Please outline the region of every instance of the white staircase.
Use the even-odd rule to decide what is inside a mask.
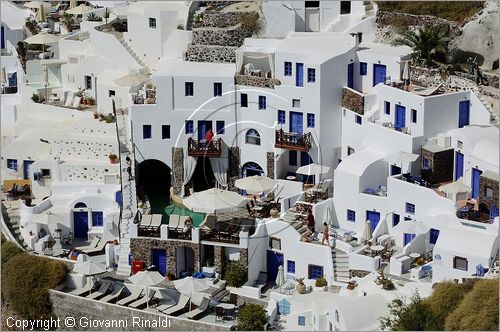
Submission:
[[[120,159],[122,196],[123,200],[122,213],[120,225],[120,253],[117,271],[117,275],[122,275],[126,276],[130,275],[131,269],[129,262],[130,247],[129,226],[133,223],[137,210],[136,189],[135,180],[129,181],[127,170],[128,165],[126,161],[127,155],[132,161],[132,174],[135,174],[134,169],[135,163],[130,134],[128,128],[128,117],[124,114],[122,110],[116,110],[116,122],[118,135]]]
[[[338,249],[332,248],[332,257],[334,273],[334,277],[335,281],[339,282],[346,283],[350,280],[349,265],[349,255],[346,253]]]
[[[490,123],[492,124],[496,124],[498,121],[497,114],[496,114],[494,109],[490,106],[490,104],[483,95],[478,95],[479,98],[482,103],[488,111],[490,114]]]
[[[145,63],[134,51],[126,41],[123,37],[118,38],[118,39],[120,42],[128,52],[136,61],[140,66],[147,68],[150,73],[150,69]]]

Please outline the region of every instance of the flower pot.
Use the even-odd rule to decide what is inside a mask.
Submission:
[[[304,294],[306,290],[306,285],[304,284],[298,284],[296,287],[297,292],[300,294]]]
[[[90,105],[95,105],[95,100],[93,99],[89,99],[91,100],[87,100],[89,106]]]
[[[113,164],[117,164],[118,162],[118,158],[114,158],[116,159],[110,159],[110,163]]]

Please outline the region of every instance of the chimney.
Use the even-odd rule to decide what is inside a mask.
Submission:
[[[358,46],[362,41],[362,37],[363,33],[361,32],[359,32],[355,35],[357,35],[358,42]]]
[[[355,47],[359,47],[359,41],[358,34],[356,33],[350,33],[351,37],[353,37],[355,42]]]

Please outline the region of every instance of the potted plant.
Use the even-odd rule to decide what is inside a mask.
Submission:
[[[348,290],[354,290],[357,286],[357,282],[355,281],[349,281],[347,287]]]
[[[297,283],[296,289],[299,294],[304,294],[306,290],[306,285],[304,283],[304,278],[298,278],[296,279]]]
[[[173,281],[175,279],[175,275],[173,273],[169,272],[167,275],[167,279],[170,281]]]
[[[109,155],[109,157],[111,164],[115,164],[118,163],[118,157],[117,155],[112,153],[112,154]]]
[[[375,284],[380,285],[381,285],[384,290],[391,290],[395,289],[395,286],[391,279],[385,276],[384,272],[382,268],[381,267],[378,271],[379,275],[375,280]]]
[[[88,103],[88,105],[95,105],[95,101],[94,97],[90,96],[89,95],[86,99]]]
[[[322,277],[317,279],[316,278],[315,284],[315,288],[316,286],[317,290],[327,290],[328,284],[326,278]]]

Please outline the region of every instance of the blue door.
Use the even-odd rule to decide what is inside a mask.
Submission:
[[[391,176],[401,174],[401,167],[395,165],[391,165]]]
[[[115,194],[115,200],[121,207],[123,203],[123,198],[122,193],[121,191],[117,191]]]
[[[414,239],[416,235],[411,233],[404,233],[404,246],[410,242]]]
[[[299,134],[297,135],[302,135],[303,133],[303,114],[299,112],[290,112],[290,132],[293,132]]]
[[[268,250],[267,255],[267,280],[270,281],[275,281],[277,276],[279,266],[284,264],[283,263],[283,255],[279,253],[277,253],[273,251]]]
[[[468,101],[460,101],[459,104],[459,122],[458,127],[461,128],[467,125],[469,125],[470,103],[469,101]]]
[[[152,263],[157,269],[160,274],[165,275],[166,275],[167,261],[166,255],[166,251],[163,249],[153,249],[152,252]]]
[[[296,63],[296,86],[301,87],[303,86],[303,63]]]
[[[11,74],[10,75],[8,78],[9,83],[9,87],[17,87],[17,72],[15,72]]]
[[[482,172],[478,169],[474,168],[472,168],[472,197],[474,198],[478,198],[479,196],[480,176]]]
[[[455,157],[455,181],[459,179],[459,178],[463,176],[464,164],[464,156],[462,153],[458,152],[456,152]]]
[[[371,224],[371,230],[373,233],[380,220],[380,213],[375,211],[368,211],[367,210],[366,215],[367,220],[369,220]]]
[[[386,66],[384,65],[378,64],[374,64],[374,71],[373,82],[373,86],[377,85],[379,83],[383,83],[385,82],[386,74]]]
[[[202,140],[205,139],[206,135],[206,129],[207,131],[206,122],[204,121],[198,121],[198,140]]]
[[[29,179],[29,170],[32,163],[33,165],[34,161],[30,160],[24,160],[23,163],[23,173],[24,179]]]
[[[351,62],[348,66],[347,80],[347,84],[349,88],[353,88],[353,84],[354,70],[353,72],[354,64],[352,63]]]
[[[5,27],[1,26],[1,49],[4,49],[5,47],[5,33],[4,28]]]
[[[73,214],[74,224],[74,237],[77,238],[83,238],[87,239],[88,237],[88,213],[87,211],[79,212],[75,211]]]
[[[395,123],[394,127],[398,130],[404,127],[405,127],[405,121],[406,109],[405,107],[400,105],[396,105],[395,114]]]

